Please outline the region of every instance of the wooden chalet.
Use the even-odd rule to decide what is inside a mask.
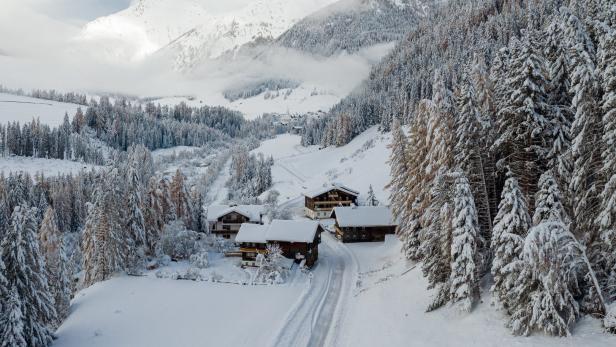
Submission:
[[[240,246],[239,250],[242,258],[241,262],[243,266],[256,266],[257,254],[266,254],[266,246],[267,242],[266,237],[268,226],[257,224],[244,223],[240,228],[235,240]]]
[[[331,212],[335,207],[342,206],[348,206],[357,205],[357,200],[360,193],[345,186],[335,184],[328,187],[305,194],[305,215],[312,219],[318,219],[329,218]]]
[[[242,265],[247,266],[256,266],[256,258],[259,253],[263,254],[267,253],[267,244],[278,244],[280,247],[284,256],[297,262],[305,261],[306,266],[310,267],[314,265],[318,259],[318,246],[321,240],[321,233],[323,230],[319,222],[306,220],[274,220],[270,225],[266,225],[243,224],[239,232],[236,237],[236,242],[240,243],[240,252],[242,256]]]
[[[330,216],[336,220],[334,225],[336,237],[343,242],[358,242],[383,241],[386,234],[395,234],[398,224],[394,219],[389,208],[384,206],[355,206],[353,207],[335,207]]]
[[[209,230],[211,233],[227,239],[234,240],[242,224],[246,223],[253,224],[263,224],[262,218],[264,214],[264,206],[260,205],[213,205],[208,207],[207,214],[207,218]]]

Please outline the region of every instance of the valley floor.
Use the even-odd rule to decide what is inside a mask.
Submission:
[[[503,315],[491,305],[489,294],[484,289],[483,300],[470,314],[461,314],[455,308],[445,307],[430,313],[425,312],[432,295],[418,265],[404,261],[400,252],[400,243],[393,235],[380,243],[342,244],[326,233],[320,246],[320,260],[312,272],[312,281],[291,281],[284,285],[262,286],[185,281],[147,277],[121,277],[95,285],[77,294],[68,319],[60,328],[55,346],[189,346],[202,345],[225,346],[446,346],[616,346],[616,336],[603,333],[598,319],[586,318],[578,323],[571,338],[556,338],[538,335],[530,337],[513,337],[505,327]],[[280,191],[283,205],[300,211],[303,204],[302,193],[332,181],[339,182],[365,193],[372,184],[379,200],[386,201],[388,194],[384,187],[388,179],[387,150],[388,136],[371,129],[346,146],[337,148],[300,147],[298,136],[283,135],[265,142],[254,151],[274,156],[273,179],[275,189]],[[211,197],[216,200],[222,196],[225,178],[221,177]]]

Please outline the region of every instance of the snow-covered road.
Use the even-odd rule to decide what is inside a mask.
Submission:
[[[299,299],[289,312],[287,318],[272,341],[272,346],[294,346],[307,347],[335,346],[339,329],[344,317],[345,304],[352,291],[352,287],[357,275],[357,265],[349,250],[335,239],[328,233],[323,233],[318,265],[313,269],[313,279],[310,287]]]

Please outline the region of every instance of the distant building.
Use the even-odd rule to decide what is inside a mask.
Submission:
[[[240,252],[242,255],[242,264],[246,266],[255,266],[256,258],[259,253],[266,254],[267,244],[278,244],[286,258],[292,259],[298,262],[305,260],[305,264],[310,267],[314,265],[318,259],[318,245],[321,240],[321,234],[323,230],[319,222],[306,220],[274,220],[270,225],[259,225],[243,224],[236,238],[236,242],[240,243]]]
[[[352,207],[335,207],[330,216],[336,220],[334,225],[336,237],[343,242],[352,242],[383,241],[386,234],[395,234],[398,224],[393,217],[389,208],[384,206],[357,206]]]
[[[224,238],[234,240],[242,224],[246,223],[255,224],[263,224],[264,206],[260,205],[210,205],[207,210],[207,219],[209,230],[212,234],[220,236]]]
[[[335,207],[357,205],[357,201],[359,194],[357,191],[341,185],[333,184],[331,186],[310,192],[305,194],[305,215],[312,219],[316,219],[329,218],[331,212]]]

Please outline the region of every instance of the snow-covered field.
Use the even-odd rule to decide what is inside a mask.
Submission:
[[[387,147],[390,141],[390,135],[378,132],[377,128],[373,127],[356,138],[346,146],[321,149],[317,146],[312,146],[307,148],[300,145],[300,136],[287,134],[281,135],[271,140],[264,141],[261,146],[252,152],[274,156],[275,162],[272,172],[274,183],[273,189],[279,190],[282,203],[301,197],[302,193],[320,188],[325,184],[336,182],[357,190],[364,195],[368,192],[369,186],[372,185],[377,198],[382,202],[388,201],[389,194],[385,189],[389,176],[389,166],[387,162],[389,154]]]
[[[17,157],[10,157],[0,158],[0,171],[5,173],[22,171],[27,172],[31,175],[42,172],[46,176],[53,176],[61,174],[76,173],[82,170],[89,170],[98,166],[66,160],[25,157]]]
[[[41,123],[46,124],[52,127],[62,124],[65,113],[68,113],[70,120],[76,112],[77,108],[81,107],[85,109],[85,107],[76,104],[64,103],[22,96],[18,96],[4,93],[0,93],[0,123],[4,123],[18,121],[22,123],[31,121],[34,118],[39,118]]]
[[[263,346],[268,344],[271,337],[289,309],[301,294],[306,286],[251,286],[141,277],[119,277],[93,286],[78,293],[72,303],[71,314],[57,332],[58,338],[53,346],[60,347],[107,346],[127,347],[152,346]]]
[[[302,114],[310,112],[324,111],[329,109],[339,101],[345,95],[330,91],[325,91],[319,90],[317,86],[305,83],[292,90],[288,96],[284,96],[290,90],[284,89],[277,92],[269,92],[278,95],[265,98],[266,92],[260,94],[246,99],[241,99],[231,102],[225,98],[221,93],[214,93],[190,99],[182,96],[157,99],[155,102],[164,105],[173,106],[183,102],[190,106],[199,107],[204,105],[215,106],[221,106],[241,112],[246,119],[254,119],[266,113],[272,113],[285,114],[289,113],[296,114]]]

